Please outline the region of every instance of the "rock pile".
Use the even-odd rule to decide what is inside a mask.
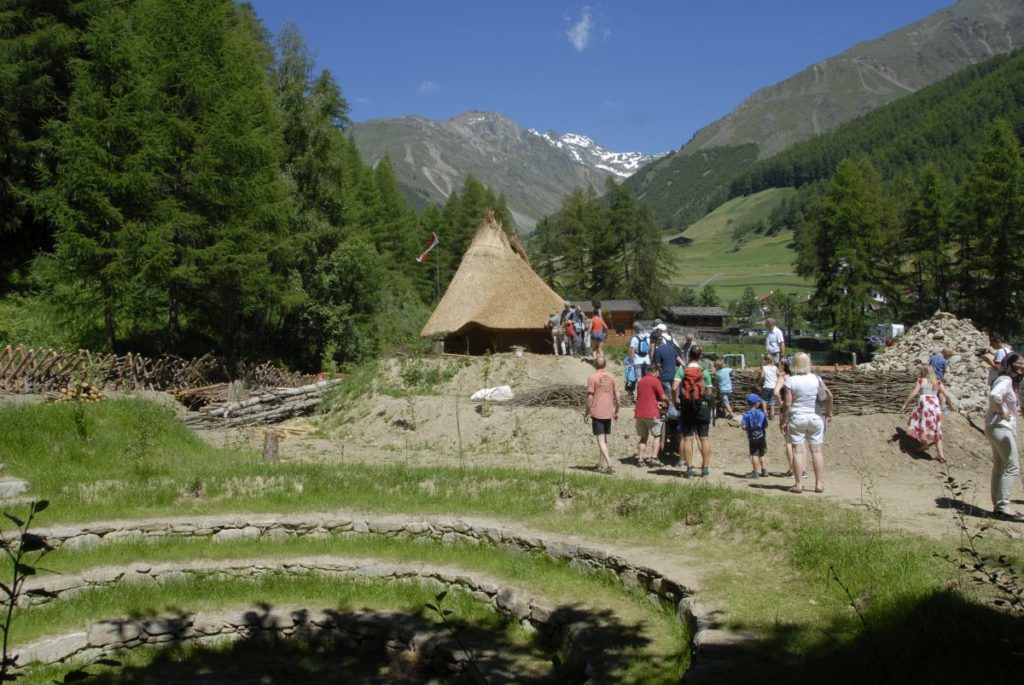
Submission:
[[[948,347],[954,354],[949,358],[945,381],[955,399],[958,410],[972,419],[987,411],[987,382],[988,366],[974,354],[978,348],[988,348],[988,337],[976,328],[970,319],[957,319],[953,314],[939,311],[931,318],[915,325],[881,354],[877,355],[871,363],[859,365],[860,370],[888,371],[902,369],[915,370],[923,364],[927,364],[932,353]]]

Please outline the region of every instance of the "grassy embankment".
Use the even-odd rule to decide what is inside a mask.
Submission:
[[[875,682],[883,671],[894,681],[952,682],[969,675],[999,682],[1019,666],[1021,624],[981,604],[982,597],[936,554],[955,553],[957,539],[937,541],[906,534],[880,532],[866,517],[806,498],[772,498],[703,484],[655,483],[577,473],[528,472],[512,469],[294,463],[263,464],[255,453],[213,449],[187,433],[168,411],[146,403],[125,401],[82,406],[52,405],[0,409],[0,445],[8,472],[29,479],[35,496],[53,501],[42,523],[225,512],[311,512],[341,509],[365,512],[488,516],[548,532],[581,535],[601,545],[674,551],[700,576],[702,598],[720,601],[727,609],[728,626],[758,635],[749,655],[768,681],[798,663],[806,674],[849,682]],[[62,572],[139,560],[166,561],[200,556],[246,558],[324,553],[452,564],[478,570],[569,601],[574,597],[664,625],[665,614],[599,576],[591,577],[554,562],[485,550],[383,541],[335,539],[284,541],[122,543],[98,549],[57,552],[50,565]],[[192,608],[196,602],[288,602],[324,596],[316,579],[241,588],[171,585],[143,596],[103,589],[58,609],[30,610],[24,619],[25,635],[36,634],[47,625],[68,625],[99,614],[157,611],[171,605]],[[1023,550],[1020,541],[984,542],[1019,565]],[[556,511],[554,501],[567,485],[575,494],[571,508]],[[848,587],[865,619],[861,622],[835,577]],[[948,638],[956,625],[957,649],[934,649]],[[326,598],[344,605],[347,589]],[[372,590],[358,602],[374,606]],[[417,604],[417,598],[396,599],[399,604]]]
[[[684,246],[671,246],[677,268],[672,283],[698,288],[710,281],[723,303],[739,298],[746,287],[752,287],[758,296],[775,289],[790,293],[802,293],[811,290],[811,284],[794,273],[795,252],[788,247],[793,238],[792,231],[784,231],[775,236],[749,234],[744,241],[738,242],[733,239],[734,228],[764,218],[783,200],[794,195],[795,189],[768,189],[751,196],[730,200],[687,228],[680,235],[694,241]]]

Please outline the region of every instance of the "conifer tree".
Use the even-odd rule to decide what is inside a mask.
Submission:
[[[893,225],[890,207],[882,191],[880,177],[865,157],[856,161],[846,160],[840,163],[827,193],[811,205],[808,220],[804,227],[802,258],[798,263],[798,272],[815,280],[815,289],[812,303],[821,318],[829,322],[836,337],[852,346],[859,346],[871,323],[872,290],[885,290],[885,270],[881,257],[886,233],[891,231]]]
[[[957,271],[961,294],[961,307],[983,327],[1000,332],[1004,335],[1017,334],[1024,329],[1020,323],[1019,310],[1024,294],[1024,274],[1020,266],[1024,251],[1024,167],[1019,141],[1007,121],[997,119],[988,132],[985,146],[975,161],[958,197],[955,231],[959,249]]]
[[[948,295],[951,263],[949,255],[949,208],[942,180],[935,165],[927,165],[923,171],[904,216],[904,251],[909,260],[914,279],[917,302],[917,320],[925,319],[935,309],[948,309],[950,304]]]

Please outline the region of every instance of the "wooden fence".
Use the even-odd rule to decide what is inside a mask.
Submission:
[[[916,373],[910,370],[878,371],[842,370],[838,371],[816,371],[833,393],[836,413],[854,414],[899,413],[900,408],[916,381]],[[733,396],[743,400],[748,393],[761,391],[757,382],[758,368],[753,367],[733,371]]]

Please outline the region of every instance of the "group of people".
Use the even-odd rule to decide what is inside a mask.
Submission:
[[[635,424],[638,435],[637,460],[641,466],[657,465],[660,452],[678,437],[683,477],[697,477],[694,442],[701,455],[700,476],[710,476],[712,453],[710,434],[713,412],[720,409],[728,419],[733,418],[731,369],[718,359],[708,368],[702,363],[703,351],[690,334],[678,345],[665,324],[656,319],[652,330],[637,322],[625,362],[627,373],[627,392],[635,393]],[[767,448],[767,428],[777,406],[781,407],[780,426],[787,448],[790,475],[796,480],[790,492],[802,492],[808,448],[815,473],[815,491],[824,492],[824,463],[822,449],[826,425],[832,416],[832,394],[823,381],[811,372],[810,358],[801,352],[794,357],[792,367],[784,360],[785,340],[772,319],[767,320],[764,361],[761,371],[762,393],[747,396],[748,407],[739,424],[746,431],[752,464],[751,479],[768,475],[765,459]],[[596,371],[588,381],[585,420],[590,420],[599,450],[598,471],[613,473],[607,442],[613,421],[618,419],[620,400],[614,377],[607,370],[603,354],[595,360]],[[635,381],[630,381],[629,369],[634,369]]]
[[[989,346],[976,351],[977,356],[988,366],[988,407],[985,418],[985,435],[990,445],[993,462],[990,487],[994,517],[1024,523],[1024,514],[1011,508],[1011,492],[1020,472],[1020,456],[1017,441],[1017,416],[1021,413],[1020,388],[1024,375],[1024,358],[1013,350],[1000,334],[990,333]],[[942,418],[945,408],[955,409],[954,399],[944,382],[953,351],[948,348],[932,351],[928,364],[920,366],[917,379],[902,408],[904,412],[913,401],[914,406],[908,422],[908,435],[918,441],[918,451],[924,455],[933,444],[936,448],[936,460],[944,464]]]
[[[586,315],[581,305],[565,301],[563,311],[551,310],[547,325],[551,332],[554,354],[583,357],[590,356],[596,361],[597,355],[603,355],[608,329],[599,303],[594,302],[594,313],[591,318]]]
[[[653,466],[674,436],[681,440],[679,451],[685,478],[697,476],[694,458],[694,438],[701,455],[700,475],[709,476],[711,464],[710,426],[715,405],[733,419],[731,369],[716,359],[712,370],[701,364],[703,353],[691,334],[679,345],[664,324],[656,319],[652,330],[637,322],[624,365],[627,370],[626,389],[635,395],[635,425],[638,436],[637,457],[639,465]],[[751,468],[748,479],[768,476],[766,457],[769,422],[777,415],[788,461],[787,475],[794,479],[790,492],[803,493],[809,457],[813,471],[815,492],[824,492],[824,440],[833,412],[833,394],[824,381],[813,372],[810,357],[802,352],[786,358],[784,338],[772,319],[766,321],[765,351],[759,373],[759,392],[746,396],[748,407],[738,424],[747,434]],[[1017,441],[1017,417],[1021,412],[1020,387],[1024,386],[1024,358],[1007,345],[1000,335],[991,334],[988,347],[976,353],[990,367],[985,433],[992,451],[991,493],[994,517],[1024,522],[1024,514],[1011,508],[1011,492],[1020,474],[1020,456]],[[953,351],[945,348],[933,352],[903,404],[903,412],[913,403],[906,433],[919,442],[918,451],[925,454],[934,444],[937,462],[944,463],[942,420],[944,411],[955,409],[955,399],[944,385]],[[612,423],[618,420],[620,400],[616,379],[609,373],[603,352],[595,351],[595,373],[588,379],[585,420],[590,420],[600,453],[599,472],[612,473],[614,469],[607,446]]]

